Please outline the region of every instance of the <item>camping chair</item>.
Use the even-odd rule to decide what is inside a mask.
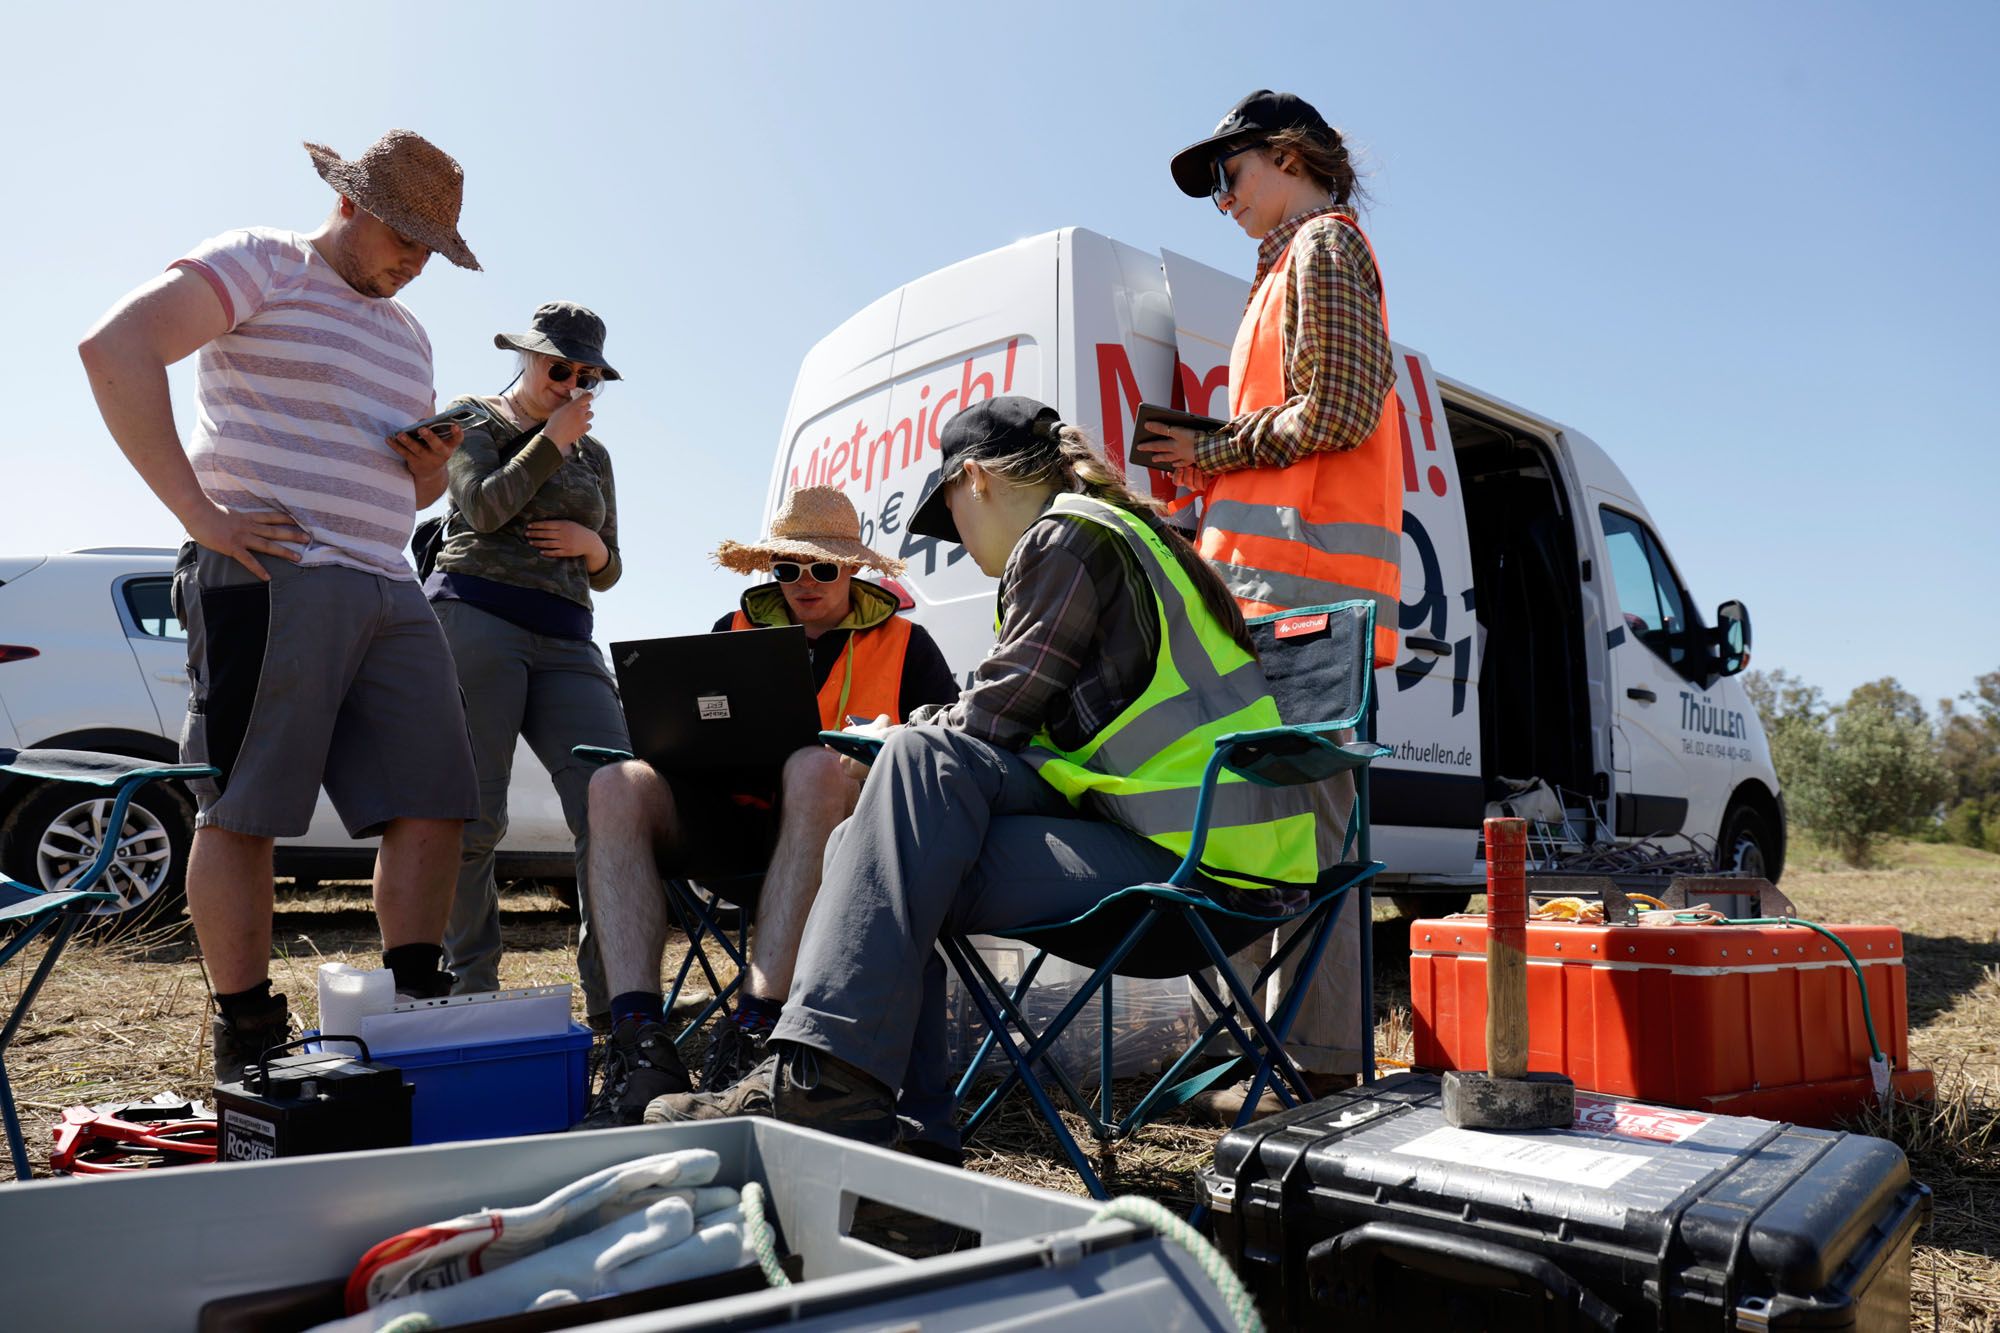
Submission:
[[[710,1000],[673,1038],[677,1046],[704,1027],[715,1013],[722,1011],[748,975],[747,961],[749,928],[762,876],[734,876],[696,884],[688,879],[662,874],[666,905],[671,921],[688,939],[688,949],[664,995],[664,1008],[670,1016],[693,967],[699,966],[708,984]],[[600,766],[636,758],[629,750],[577,745],[571,753]],[[726,982],[720,979],[706,949],[712,939],[735,970]],[[733,929],[721,920],[714,902],[715,898],[742,908]]]
[[[1383,866],[1370,858],[1367,765],[1389,752],[1368,737],[1340,743],[1331,733],[1365,727],[1372,676],[1373,602],[1349,601],[1252,619],[1250,629],[1285,726],[1224,736],[1215,742],[1191,815],[1192,843],[1180,865],[1164,882],[1136,885],[1114,893],[1074,920],[1028,924],[998,932],[1039,949],[1012,988],[1001,984],[965,935],[948,933],[939,943],[987,1023],[987,1033],[957,1089],[962,1101],[996,1042],[1011,1066],[963,1127],[969,1142],[1009,1094],[1023,1087],[1092,1195],[1103,1200],[1108,1193],[1063,1122],[1036,1068],[1046,1069],[1102,1146],[1126,1138],[1160,1112],[1182,1105],[1249,1061],[1252,1081],[1239,1124],[1248,1119],[1268,1082],[1286,1107],[1310,1098],[1302,1073],[1283,1046],[1346,899],[1359,895],[1363,1073],[1372,1082],[1374,1061],[1368,885]],[[1268,895],[1211,896],[1197,881],[1214,792],[1224,770],[1266,786],[1299,785],[1353,772],[1356,792],[1339,861],[1310,884],[1274,885]],[[1114,977],[1182,977],[1186,975],[1215,1015],[1203,1032],[1124,1116],[1115,1115],[1112,1098]],[[1050,1052],[1069,1024],[1095,998],[1103,1004],[1097,1104],[1086,1100]],[[1036,1032],[1020,1003],[1049,954],[1095,970],[1054,1018]],[[1229,965],[1229,956],[1290,921],[1300,924],[1247,988]],[[1305,963],[1270,1020],[1255,998],[1287,959],[1302,947]],[[1225,1030],[1241,1054],[1190,1077],[1187,1071]],[[1201,973],[1214,967],[1228,992],[1225,1000]]]
[[[119,833],[105,835],[93,860],[49,890],[0,876],[0,922],[16,931],[0,945],[1,968],[40,936],[49,936],[42,959],[0,1026],[0,1111],[17,1179],[30,1178],[28,1155],[5,1065],[5,1054],[38,993],[78,928],[103,904],[121,902],[118,892],[93,888],[112,866],[120,846]],[[47,749],[17,751],[0,748],[0,771],[38,780],[92,786],[112,792],[111,809],[100,827],[122,832],[128,804],[139,789],[155,779],[186,779],[213,776],[217,770],[204,766],[162,766],[153,761],[89,752]]]

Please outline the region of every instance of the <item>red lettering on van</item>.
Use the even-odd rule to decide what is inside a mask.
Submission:
[[[1200,377],[1187,363],[1177,361],[1176,386],[1182,401],[1173,405],[1198,415],[1227,416],[1227,390],[1229,379],[1229,365],[1225,362],[1213,368],[1206,377]],[[1218,390],[1224,393],[1224,411],[1216,412],[1210,407]]]
[[[1126,452],[1126,433],[1128,420],[1135,416],[1143,397],[1127,350],[1121,343],[1101,343],[1096,346],[1104,452],[1108,462],[1136,488],[1141,490],[1127,465]],[[1164,500],[1173,500],[1177,492],[1169,473],[1144,468],[1152,496]]]
[[[1438,448],[1430,405],[1430,396],[1419,359],[1414,355],[1405,355],[1418,401],[1418,418],[1427,453],[1435,454]],[[1440,467],[1432,466],[1427,470],[1427,478],[1432,492],[1439,497],[1445,496],[1448,485],[1446,473]],[[1415,490],[1413,456],[1410,467],[1406,472],[1407,490]],[[1407,418],[1407,404],[1403,415]]]

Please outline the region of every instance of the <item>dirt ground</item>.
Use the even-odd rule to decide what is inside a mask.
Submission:
[[[1803,916],[1825,922],[1894,922],[1907,936],[1913,1059],[1936,1070],[1941,1094],[1935,1107],[1902,1109],[1894,1119],[1859,1127],[1893,1136],[1909,1151],[1916,1175],[1935,1190],[1935,1219],[1916,1249],[1912,1279],[1914,1328],[2000,1331],[2000,983],[2000,858],[1939,857],[1917,849],[1900,870],[1846,871],[1805,864],[1784,882]],[[157,931],[123,943],[72,947],[9,1051],[9,1066],[38,1173],[45,1170],[51,1127],[66,1106],[142,1097],[166,1089],[197,1094],[208,1081],[206,985],[190,938]],[[315,1021],[315,969],[324,960],[379,966],[372,916],[361,893],[333,888],[310,894],[280,891],[274,983],[290,996],[295,1018]],[[1148,1194],[1184,1211],[1195,1202],[1195,1178],[1219,1132],[1190,1124],[1165,1123],[1148,1128],[1101,1163],[1113,1192]],[[529,892],[504,898],[507,986],[574,981],[574,922],[554,897]],[[1016,1099],[969,1152],[968,1168],[1054,1189],[1082,1192],[1054,1145]],[[1375,926],[1380,1049],[1392,1061],[1408,1054],[1407,926],[1383,911]],[[0,975],[0,997],[11,1003],[39,955],[34,948]]]

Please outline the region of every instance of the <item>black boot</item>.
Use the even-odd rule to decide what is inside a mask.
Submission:
[[[227,1019],[217,1014],[212,1020],[212,1042],[216,1084],[241,1083],[246,1069],[254,1067],[266,1050],[292,1040],[288,1007],[284,994],[271,994],[262,1004]]]
[[[665,1026],[630,1017],[615,1025],[606,1043],[603,1082],[585,1117],[575,1129],[598,1129],[641,1124],[648,1104],[659,1097],[692,1091],[692,1081]]]

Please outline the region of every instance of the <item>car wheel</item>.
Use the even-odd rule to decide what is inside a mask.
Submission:
[[[1717,847],[1718,871],[1775,880],[1776,846],[1774,835],[1764,814],[1749,804],[1739,804],[1732,807],[1725,817]]]
[[[1412,919],[1446,916],[1466,911],[1472,897],[1469,892],[1441,891],[1437,892],[1410,892],[1391,894],[1391,901],[1400,915]]]
[[[195,824],[193,806],[178,789],[156,782],[140,790],[127,806],[113,861],[96,886],[118,893],[119,901],[96,904],[85,932],[99,935],[127,934],[135,928],[180,921],[185,900],[185,872]],[[67,888],[91,864],[104,840],[115,797],[102,789],[72,784],[46,784],[38,788],[0,824],[0,863],[14,878],[52,890]]]

